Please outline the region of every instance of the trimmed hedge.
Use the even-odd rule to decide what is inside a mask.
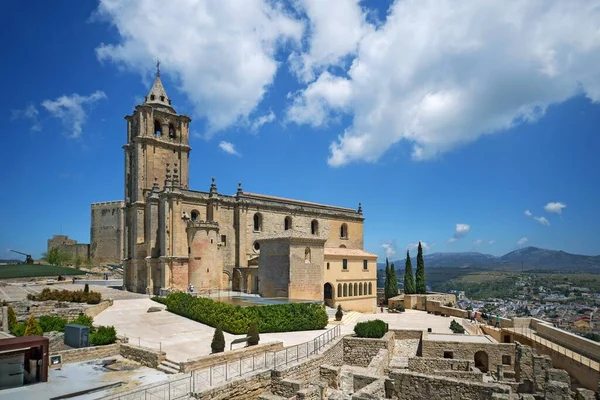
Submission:
[[[154,297],[153,299],[167,306],[167,310],[174,313],[213,327],[221,326],[224,331],[233,334],[246,334],[251,321],[258,323],[259,333],[284,332],[323,329],[328,323],[328,317],[323,305],[312,303],[298,303],[242,307],[216,301],[206,298],[194,297],[185,293],[173,293],[162,299]]]
[[[30,294],[26,295],[29,300],[38,301],[44,301],[53,300],[69,302],[96,304],[100,303],[101,299],[101,294],[97,292],[74,291],[64,290],[52,290],[48,288],[44,288],[41,293],[37,295]]]
[[[465,333],[465,328],[460,324],[453,319],[450,324],[450,329],[456,334],[461,334]]]
[[[364,338],[380,338],[384,336],[387,330],[386,322],[377,319],[363,322],[360,322],[355,325],[354,331],[357,337]]]

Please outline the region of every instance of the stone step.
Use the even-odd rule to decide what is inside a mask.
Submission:
[[[175,369],[169,366],[167,366],[161,363],[157,366],[157,370],[161,371],[167,374],[175,374],[179,373],[179,369]]]
[[[351,312],[347,312],[343,317],[341,322],[345,325],[346,324],[352,323],[357,321],[362,315],[361,313],[354,311],[349,311]]]
[[[180,364],[177,362],[167,359],[165,359],[165,360],[161,362],[161,364],[176,370],[179,371],[180,371]]]
[[[269,393],[265,393],[267,394],[263,394],[258,397],[259,400],[287,400],[287,398]]]

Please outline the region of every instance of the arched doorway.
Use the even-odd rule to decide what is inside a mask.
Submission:
[[[477,351],[474,356],[475,365],[480,371],[484,373],[488,372],[488,356],[486,352],[482,351]]]
[[[243,291],[243,286],[242,275],[240,271],[238,270],[234,270],[232,281],[232,290],[235,291]]]
[[[332,285],[328,282],[324,284],[324,300],[326,305],[332,307],[333,307],[333,289]]]

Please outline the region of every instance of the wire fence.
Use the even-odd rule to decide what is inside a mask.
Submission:
[[[143,339],[139,337],[128,336],[124,336],[127,342],[127,344],[138,347],[143,347],[157,350],[162,351],[162,342],[150,341]]]
[[[111,397],[110,400],[175,400],[189,398],[192,393],[222,384],[235,378],[265,370],[281,367],[298,361],[320,352],[329,344],[341,335],[341,326],[337,325],[312,340],[276,351],[267,351],[250,356],[193,371],[181,378],[147,388]]]
[[[520,335],[551,350],[567,357],[595,371],[600,372],[600,363],[589,358],[581,354],[561,346],[554,342],[538,336],[534,331],[527,327],[521,327],[519,328],[510,328],[509,330],[516,334]]]

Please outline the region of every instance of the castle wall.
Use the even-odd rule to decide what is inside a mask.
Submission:
[[[432,358],[444,358],[444,352],[452,352],[454,359],[467,360],[471,360],[476,361],[475,358],[476,353],[483,352],[487,355],[488,363],[488,370],[495,371],[498,365],[504,365],[504,369],[513,369],[515,358],[515,345],[512,343],[486,343],[464,342],[443,341],[433,340],[422,340],[422,356]],[[510,362],[506,364],[503,363],[503,356],[509,356]]]
[[[124,201],[113,201],[115,202],[95,203],[91,204],[91,223],[90,258],[96,263],[105,263],[120,264],[124,256]]]
[[[258,270],[259,284],[259,294],[264,297],[289,297],[289,281],[291,264],[289,243],[285,240],[272,240],[263,242],[261,246],[261,265]]]
[[[323,244],[312,244],[294,243],[290,249],[290,264],[289,287],[289,297],[293,299],[313,300],[322,301],[324,284],[323,281]],[[310,253],[306,254],[307,248]]]

